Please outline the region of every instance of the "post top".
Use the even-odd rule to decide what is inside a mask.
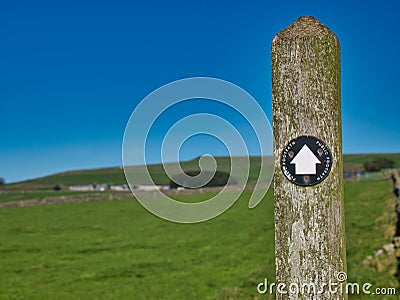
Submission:
[[[313,16],[301,16],[296,21],[276,35],[274,40],[278,38],[287,39],[299,38],[304,37],[310,37],[321,38],[325,36],[331,36],[336,38],[336,36],[329,28],[324,25]]]

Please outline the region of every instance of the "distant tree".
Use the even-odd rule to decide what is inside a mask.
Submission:
[[[185,182],[185,174],[188,176],[193,177],[194,177],[200,174],[200,170],[194,170],[190,171],[187,171],[183,174],[179,174],[170,180],[170,188],[177,188],[181,186],[181,185],[177,183],[180,182],[184,185],[190,186],[190,183],[194,185],[200,185],[204,178],[205,177],[210,178],[208,177],[212,177],[210,181],[203,186],[200,187],[210,187],[223,186],[227,185],[229,180],[229,183],[234,183],[232,179],[230,180],[230,174],[222,171],[216,171],[215,173],[207,172],[208,171],[202,172],[201,178],[199,178],[198,183],[194,182],[193,179],[189,182]]]
[[[5,182],[4,178],[1,178],[0,176],[0,185],[4,185],[5,183]]]
[[[393,168],[395,164],[395,162],[394,161],[387,158],[380,158],[382,159],[378,159],[380,164],[382,168]]]
[[[63,188],[61,186],[57,184],[58,185],[55,185],[53,189],[55,190],[53,191],[59,191]]]
[[[364,170],[370,172],[377,172],[381,170],[381,166],[375,161],[371,161],[373,160],[369,161],[368,161],[364,163]]]
[[[370,172],[377,172],[381,170],[383,168],[393,168],[395,164],[395,162],[394,161],[387,158],[377,158],[365,162],[364,165],[364,170]]]

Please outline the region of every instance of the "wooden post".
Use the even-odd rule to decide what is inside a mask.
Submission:
[[[275,220],[276,270],[276,284],[284,283],[289,294],[282,294],[277,291],[277,299],[346,299],[345,290],[338,289],[333,295],[327,288],[330,283],[340,284],[346,270],[344,216],[343,162],[342,155],[340,85],[340,46],[335,34],[313,17],[300,17],[297,21],[276,35],[272,43],[272,58],[273,114],[275,169],[274,178]],[[321,180],[316,177],[316,183],[308,185],[309,177],[306,172],[314,174],[312,169],[302,165],[299,171],[295,170],[304,184],[300,186],[298,181],[285,175],[286,167],[282,167],[282,160],[289,159],[297,153],[283,153],[290,141],[299,137],[306,138],[312,136],[323,142],[330,150],[330,172]],[[325,293],[316,295],[306,292],[302,293],[300,287],[305,284],[314,284],[318,293],[324,289]],[[287,288],[292,284],[292,294]],[[299,293],[293,285],[297,285],[300,289]],[[335,291],[335,284],[331,290]]]

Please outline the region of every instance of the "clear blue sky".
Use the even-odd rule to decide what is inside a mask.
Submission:
[[[313,15],[338,35],[342,49],[342,97],[344,153],[384,152],[400,152],[399,105],[400,39],[400,6],[399,1],[182,1],[22,1],[1,0],[0,5],[0,127],[0,175],[8,182],[31,178],[65,170],[121,165],[121,145],[125,126],[132,111],[142,98],[159,86],[178,79],[196,76],[218,77],[241,86],[255,97],[270,118],[271,115],[271,74],[270,46],[274,35],[303,15]],[[186,155],[191,156],[189,146]]]

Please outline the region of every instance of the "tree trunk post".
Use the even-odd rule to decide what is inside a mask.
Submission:
[[[313,17],[300,17],[298,20],[275,36],[272,43],[272,80],[274,147],[275,166],[274,181],[275,215],[275,238],[277,299],[347,299],[345,292],[346,268],[344,208],[343,163],[342,155],[340,81],[340,44],[335,34]]]

